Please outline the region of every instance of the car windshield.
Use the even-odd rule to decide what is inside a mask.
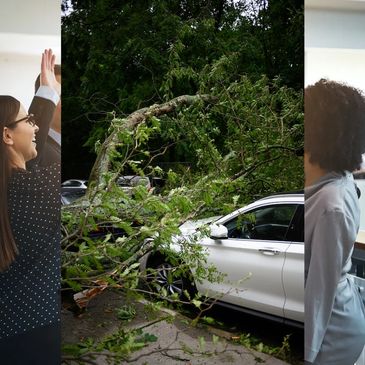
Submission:
[[[61,202],[65,205],[73,203],[76,200],[81,197],[85,195],[85,191],[79,190],[81,191],[69,192],[62,192],[61,195]]]

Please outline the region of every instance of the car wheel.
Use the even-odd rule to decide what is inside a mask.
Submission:
[[[159,264],[156,268],[156,279],[155,277],[156,282],[161,288],[165,288],[168,294],[170,295],[174,294],[178,294],[179,298],[183,296],[183,292],[185,289],[185,284],[183,278],[179,276],[175,276],[173,273],[174,267],[170,264],[166,262]]]
[[[154,260],[147,266],[154,271],[148,278],[149,286],[153,291],[158,292],[163,288],[166,290],[167,295],[171,295],[176,294],[180,300],[184,300],[188,299],[184,291],[188,292],[188,295],[192,297],[195,292],[195,288],[189,279],[189,276],[191,276],[190,272],[185,275],[181,274],[177,275],[175,272],[176,266],[171,263],[166,259],[161,257],[157,260]]]

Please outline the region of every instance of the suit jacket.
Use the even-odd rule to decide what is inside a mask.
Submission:
[[[56,162],[60,163],[60,146],[58,146],[58,150],[53,144],[58,144],[48,136],[50,126],[56,106],[52,101],[41,97],[35,96],[29,109],[29,113],[34,114],[39,130],[36,135],[37,147],[37,157],[26,164],[27,169],[32,169],[37,166],[44,167]]]
[[[56,163],[60,164],[61,162],[61,147],[52,137],[48,136],[44,147],[44,151],[41,155],[38,164],[41,167],[46,167],[52,164]]]

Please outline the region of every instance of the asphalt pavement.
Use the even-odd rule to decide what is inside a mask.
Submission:
[[[118,363],[116,359],[115,364],[125,364],[129,363],[141,365],[159,365],[163,364],[174,365],[196,365],[207,364],[211,365],[232,364],[254,365],[258,364],[275,365],[287,365],[289,364],[274,357],[243,346],[234,342],[237,334],[210,326],[205,324],[191,325],[191,319],[182,315],[174,310],[162,308],[151,313],[149,301],[138,302],[135,306],[136,314],[131,321],[121,321],[118,317],[118,310],[129,302],[119,291],[106,291],[90,301],[86,312],[76,316],[70,311],[64,308],[62,312],[62,339],[64,344],[79,343],[88,338],[92,338],[97,341],[122,329],[140,329],[149,336],[155,338],[155,342],[148,342],[148,345],[130,354],[128,359]],[[109,365],[114,363],[104,355],[96,355],[92,363],[96,365]],[[68,364],[73,364],[69,360]]]

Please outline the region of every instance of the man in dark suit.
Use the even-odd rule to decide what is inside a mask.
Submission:
[[[59,100],[54,111],[53,116],[48,133],[46,142],[44,146],[44,151],[39,154],[37,158],[27,163],[27,168],[33,168],[36,166],[42,167],[46,167],[54,163],[61,163],[61,101]],[[30,107],[29,112],[30,113],[34,114],[36,118],[39,113],[39,104],[34,102],[38,99],[36,95],[35,98]],[[55,74],[57,82],[61,84],[61,69],[60,65],[55,65]],[[39,91],[40,83],[40,76],[37,77],[35,84],[35,92]]]

